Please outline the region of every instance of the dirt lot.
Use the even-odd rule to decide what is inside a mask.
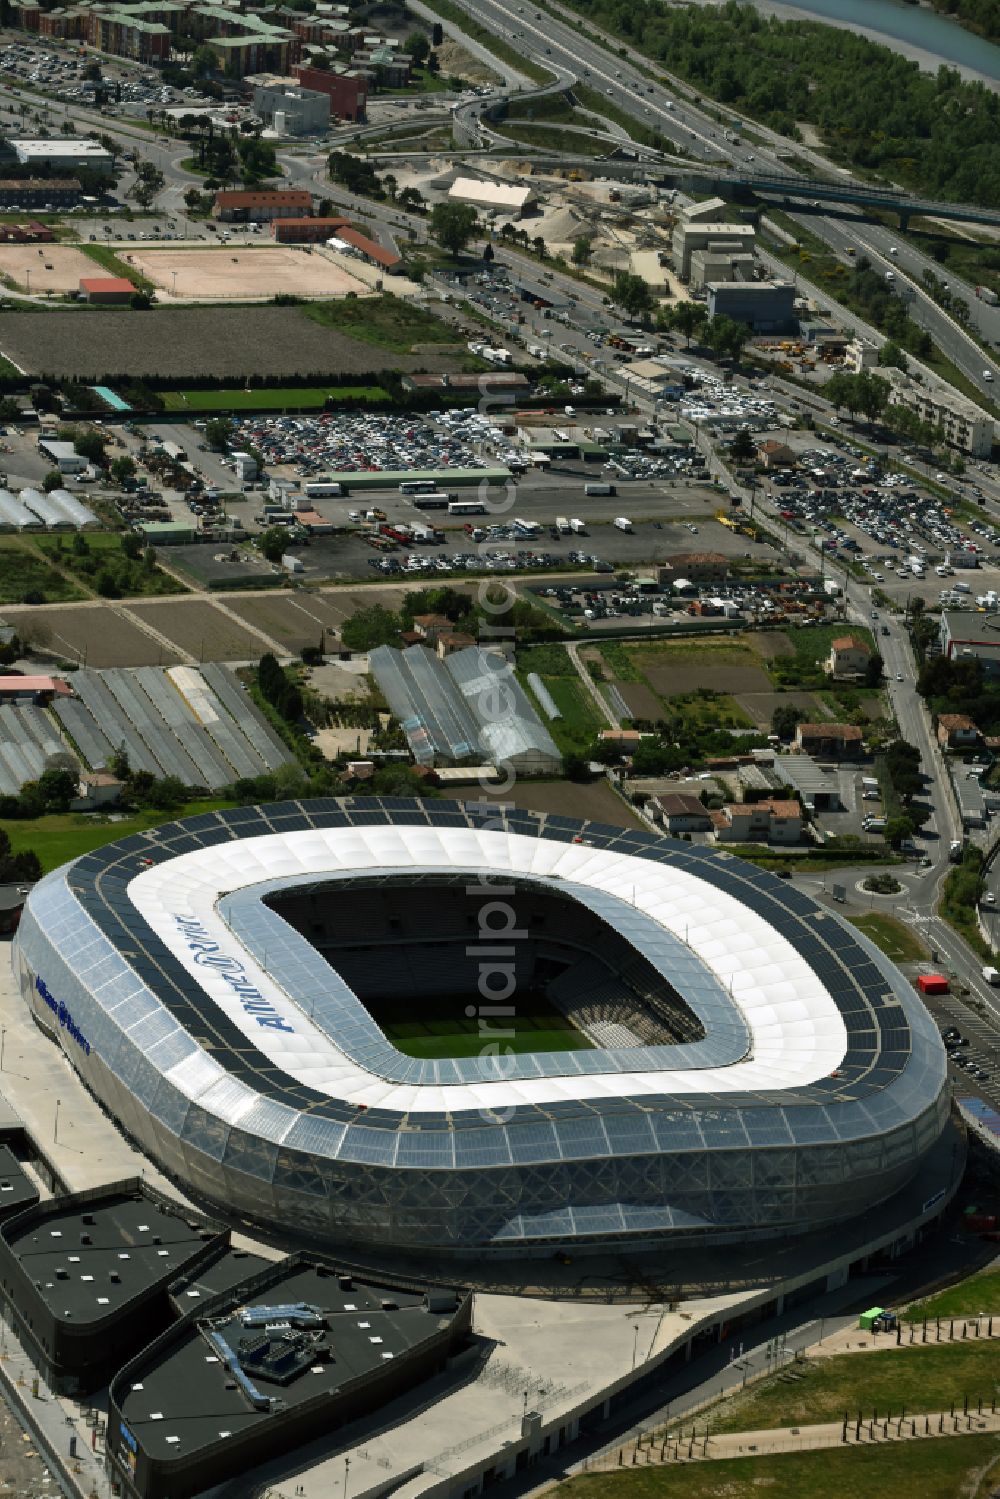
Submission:
[[[779,657],[787,657],[795,654],[794,646],[785,631],[762,631],[753,633],[753,649],[766,660],[770,661]]]
[[[258,635],[246,631],[219,608],[204,599],[139,602],[130,606],[130,612],[146,620],[158,631],[198,660],[219,661],[243,661],[256,660],[269,648]]]
[[[616,683],[617,688],[628,707],[630,717],[634,719],[646,719],[655,721],[663,715],[663,704],[653,691],[643,684],[627,683]]]
[[[535,782],[525,779],[518,782],[512,790],[503,794],[498,800],[512,803],[518,807],[565,816],[589,819],[627,827],[645,826],[602,780],[588,785],[565,782]],[[469,788],[467,797],[477,799],[484,794],[474,788]],[[456,798],[465,799],[466,794],[464,790],[455,792]]]
[[[250,624],[256,626],[286,646],[290,652],[299,652],[304,645],[318,645],[322,632],[333,632],[342,616],[321,596],[298,592],[295,596],[270,594],[229,600],[229,607]]]
[[[399,354],[382,347],[357,341],[306,318],[300,308],[261,306],[249,313],[238,307],[166,308],[145,312],[123,311],[85,312],[63,311],[0,314],[0,351],[28,373],[95,379],[110,373],[149,378],[205,375],[221,379],[240,378],[250,371],[273,377],[337,372],[367,376],[384,369],[440,371],[456,367],[454,354]]]
[[[306,297],[341,297],[350,292],[366,294],[367,286],[322,255],[296,246],[233,246],[216,248],[122,251],[122,258],[170,297],[180,300],[269,299],[277,294],[290,294]]]
[[[770,733],[773,711],[780,706],[794,706],[806,714],[806,721],[813,722],[829,720],[834,717],[830,709],[811,692],[788,692],[780,693],[770,691],[734,694],[740,707],[754,723]]]
[[[646,666],[643,673],[655,691],[664,695],[685,694],[702,688],[735,696],[771,692],[771,683],[765,671],[759,666],[734,662],[713,662],[710,657],[686,661],[679,652],[677,662]]]
[[[141,631],[133,621],[102,602],[92,607],[59,607],[4,606],[3,617],[14,626],[27,617],[34,625],[44,625],[49,633],[46,638],[38,640],[38,646],[54,656],[81,662],[93,668],[139,665],[178,664],[182,658]]]
[[[30,289],[31,293],[54,293],[77,292],[81,278],[107,275],[92,259],[74,247],[53,244],[40,247],[29,245],[0,245],[0,276],[8,278],[20,289]]]

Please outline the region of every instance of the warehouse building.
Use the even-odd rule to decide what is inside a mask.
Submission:
[[[672,237],[672,249],[674,268],[683,281],[690,279],[692,255],[697,251],[716,250],[723,246],[725,255],[736,254],[740,255],[752,253],[755,242],[755,230],[753,226],[726,222],[692,223],[682,220],[675,225]]]
[[[113,160],[111,153],[97,141],[86,137],[75,136],[66,138],[30,139],[12,139],[7,142],[21,165],[35,167],[44,165],[58,169],[68,175],[74,170],[84,168],[104,173],[112,172]]]
[[[519,218],[532,211],[537,205],[537,194],[531,186],[500,183],[466,177],[458,177],[451,185],[448,195],[449,200],[468,203],[484,211],[495,211],[513,218]]]
[[[82,193],[81,183],[75,177],[57,178],[0,179],[0,208],[30,211],[74,206],[79,203]],[[54,232],[46,226],[32,226],[37,230],[47,229],[47,236],[50,240],[55,238]]]
[[[791,282],[726,281],[707,283],[708,310],[711,317],[727,316],[736,321],[746,323],[754,332],[771,333],[791,331],[795,326],[795,288]]]

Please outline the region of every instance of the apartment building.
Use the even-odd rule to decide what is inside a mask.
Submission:
[[[990,457],[995,436],[995,422],[981,407],[952,389],[940,386],[928,387],[902,372],[892,369],[882,369],[879,373],[890,380],[892,388],[891,402],[915,413],[920,420],[941,429],[948,444],[974,457]]]

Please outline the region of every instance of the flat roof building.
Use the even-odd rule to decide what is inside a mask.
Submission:
[[[137,1177],[40,1203],[0,1224],[0,1282],[19,1337],[51,1385],[66,1394],[97,1389],[172,1319],[166,1292],[170,1282],[228,1241],[228,1232],[160,1193]],[[63,1027],[72,1030],[76,1047],[90,1046],[70,1014]]]
[[[495,210],[517,218],[528,212],[536,204],[536,192],[531,186],[502,183],[460,176],[452,184],[448,193],[449,200],[469,203],[486,211]]]
[[[725,244],[727,253],[751,253],[755,243],[755,230],[752,225],[723,222],[702,222],[692,223],[681,220],[674,227],[672,238],[672,248],[674,267],[681,279],[686,280],[691,276],[691,257],[696,250],[704,250]]]
[[[710,317],[727,316],[736,321],[746,323],[752,330],[762,332],[787,332],[795,326],[795,288],[791,282],[728,281],[724,282],[714,281],[706,285]]]
[[[7,142],[21,164],[29,167],[47,163],[62,169],[80,169],[85,168],[110,174],[113,164],[112,154],[97,141],[89,138],[73,136],[68,138],[30,139],[12,139]]]
[[[952,446],[974,457],[990,457],[996,431],[994,419],[982,407],[953,389],[938,385],[931,387],[919,382],[909,374],[888,367],[880,370],[879,374],[888,379],[892,388],[891,403],[902,406],[916,414],[920,420],[942,430],[945,440]]]
[[[254,88],[254,109],[265,125],[280,136],[319,135],[329,128],[330,114],[330,97],[328,93],[302,87],[293,79]]]

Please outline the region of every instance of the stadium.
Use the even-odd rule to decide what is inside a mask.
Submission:
[[[355,798],[293,802],[201,814],[114,842],[53,872],[32,889],[17,935],[15,958],[23,998],[90,1090],[146,1155],[193,1197],[286,1237],[404,1251],[508,1255],[777,1238],[845,1222],[884,1202],[913,1180],[949,1120],[945,1054],[932,1021],[906,980],[865,937],[783,881],[738,858],[646,832],[474,802]]]

